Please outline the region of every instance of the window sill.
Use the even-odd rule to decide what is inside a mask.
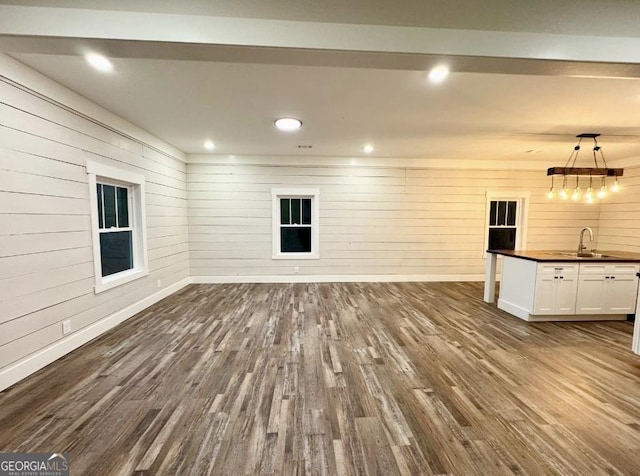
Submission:
[[[114,275],[102,280],[102,282],[98,283],[94,286],[94,293],[97,294],[133,281],[148,275],[150,270],[146,269],[133,269]]]
[[[320,258],[318,253],[279,253],[272,255],[272,260],[316,260]]]

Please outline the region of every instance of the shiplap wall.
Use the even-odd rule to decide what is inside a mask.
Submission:
[[[599,213],[597,205],[546,200],[549,183],[544,171],[427,169],[404,167],[303,166],[279,165],[277,158],[265,158],[248,163],[228,164],[212,156],[195,156],[188,159],[187,178],[189,214],[190,264],[192,276],[197,281],[215,281],[219,278],[258,280],[266,277],[306,279],[303,276],[345,279],[352,277],[438,279],[478,279],[484,272],[484,234],[487,191],[530,191],[527,249],[574,249],[577,245],[579,229],[587,225],[597,230]],[[271,187],[316,187],[320,189],[320,260],[271,260]],[[300,269],[295,277],[294,266]]]
[[[29,79],[31,91],[12,81],[0,80],[0,373],[10,365],[63,339],[61,322],[70,318],[72,334],[167,288],[189,277],[188,259],[186,169],[183,155],[175,153],[170,146],[160,152],[163,143],[153,138],[153,147],[109,128],[33,93],[34,85],[56,92],[56,96],[69,98],[96,112],[100,112],[96,105],[86,105],[85,100],[3,56],[2,76]],[[94,280],[88,184],[85,166],[87,159],[145,174],[146,180],[146,214],[150,275],[97,295],[93,291]],[[138,129],[115,118],[116,126],[127,127],[129,133]],[[104,117],[111,117],[105,110]]]
[[[634,168],[626,167],[621,181],[622,189],[617,194],[612,194],[602,202],[600,213],[600,225],[598,241],[598,248],[604,250],[620,250],[640,253],[640,168]]]

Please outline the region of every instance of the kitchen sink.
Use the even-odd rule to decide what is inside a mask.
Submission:
[[[603,258],[616,258],[612,255],[603,254],[595,252],[586,252],[582,253],[572,252],[553,252],[550,254],[557,256],[574,257],[581,258],[592,258],[596,259]]]

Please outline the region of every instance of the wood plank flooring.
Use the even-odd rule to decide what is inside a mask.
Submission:
[[[218,475],[261,474],[368,475],[640,474],[640,357],[630,353],[632,326],[628,323],[525,323],[482,302],[482,283],[334,283],[326,284],[258,284],[192,285],[164,300],[101,337],[0,394],[0,451],[69,451],[73,475]]]

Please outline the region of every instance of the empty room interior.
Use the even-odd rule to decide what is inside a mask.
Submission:
[[[635,325],[640,269],[640,11],[640,4],[623,0],[530,1],[296,1],[0,0],[0,471],[41,455],[63,475],[309,474],[356,475],[640,474],[640,329]]]

